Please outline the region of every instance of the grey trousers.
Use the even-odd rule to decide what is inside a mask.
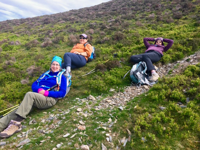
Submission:
[[[51,107],[55,105],[57,101],[57,100],[51,97],[46,97],[43,95],[38,93],[32,92],[27,92],[23,100],[17,109],[13,111],[7,115],[0,119],[0,131],[2,131],[7,127],[11,120],[16,118],[17,116],[18,115],[24,118],[26,118],[28,114],[29,114],[33,106],[39,109],[46,109]]]

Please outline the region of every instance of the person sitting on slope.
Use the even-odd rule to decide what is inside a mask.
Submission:
[[[66,69],[66,71],[68,79],[72,78],[71,77],[71,69],[79,68],[85,66],[87,62],[89,57],[91,56],[92,52],[92,46],[90,44],[86,44],[88,41],[88,36],[86,34],[82,34],[78,37],[80,38],[79,43],[74,46],[71,51],[64,54],[64,63],[62,64],[62,68],[65,69]]]
[[[37,107],[39,109],[45,109],[49,108],[53,106],[57,103],[59,97],[60,98],[64,98],[67,92],[67,85],[66,78],[62,73],[62,76],[60,76],[61,81],[60,86],[57,86],[58,85],[57,78],[58,74],[60,73],[61,67],[62,58],[58,57],[59,56],[54,56],[52,60],[49,72],[46,76],[45,73],[37,80],[32,84],[32,92],[27,92],[18,108],[7,115],[0,119],[0,132],[1,130],[0,137],[2,138],[6,138],[12,136],[14,133],[22,131],[22,127],[21,123],[27,116],[30,112],[33,106]],[[52,87],[56,87],[55,89],[49,90],[51,86]]]

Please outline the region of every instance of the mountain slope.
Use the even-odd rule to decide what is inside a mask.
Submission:
[[[183,145],[185,144],[180,140],[193,141],[184,147],[193,149],[192,144],[198,149],[198,145],[199,131],[198,121],[194,122],[193,118],[189,119],[187,114],[193,114],[197,121],[199,117],[198,108],[199,101],[197,92],[200,90],[192,85],[199,85],[199,71],[198,65],[187,68],[185,73],[181,72],[181,75],[171,78],[161,79],[157,85],[148,94],[148,101],[144,95],[127,104],[127,110],[123,111],[116,109],[110,111],[107,109],[98,111],[94,108],[108,95],[113,95],[109,92],[111,88],[117,91],[123,91],[124,87],[130,85],[130,80],[127,75],[124,81],[122,78],[131,67],[127,59],[133,54],[138,54],[144,52],[145,48],[143,41],[143,37],[160,37],[169,38],[174,40],[174,45],[167,52],[159,63],[155,64],[160,68],[164,65],[175,62],[193,54],[200,49],[200,24],[199,20],[200,2],[199,0],[154,1],[150,2],[146,0],[115,0],[88,8],[79,9],[53,15],[6,21],[0,22],[0,111],[21,102],[25,93],[31,90],[31,83],[36,80],[40,74],[49,69],[49,65],[54,55],[63,57],[64,53],[70,51],[72,47],[78,40],[78,35],[82,33],[89,34],[91,44],[96,47],[97,58],[82,68],[76,70],[72,70],[72,85],[70,93],[52,109],[47,110],[44,114],[40,111],[34,111],[30,116],[37,120],[36,124],[29,124],[30,118],[24,123],[28,126],[24,131],[32,131],[29,136],[32,142],[28,145],[24,146],[24,149],[41,149],[44,147],[38,145],[49,136],[53,142],[43,143],[50,149],[60,142],[65,143],[63,149],[73,149],[76,143],[81,144],[79,138],[81,138],[83,144],[87,144],[93,149],[100,149],[102,143],[109,147],[113,143],[123,149],[123,144],[119,145],[118,140],[127,134],[125,129],[129,129],[134,134],[134,138],[137,142],[132,141],[128,143],[128,149],[132,149],[136,145],[140,150],[146,146],[153,148],[154,145],[139,142],[143,137],[148,135],[147,140],[153,140],[153,144],[158,145],[153,149],[173,149],[174,143],[167,147],[166,145],[171,143],[170,138],[176,139]],[[182,97],[183,103],[185,97],[178,85],[182,86],[182,80],[187,80],[189,84],[187,88],[197,97],[188,107],[196,112],[189,110],[185,113],[188,128],[177,118],[182,116],[171,118],[169,114],[175,112],[168,109],[164,113],[171,122],[175,121],[179,130],[176,130],[175,135],[170,132],[170,136],[165,134],[162,136],[160,127],[151,122],[143,122],[146,115],[145,113],[149,113],[158,120],[163,117],[163,112],[159,112],[157,105],[163,105],[163,107],[171,108],[181,111],[175,105]],[[121,129],[120,134],[116,133],[117,137],[112,143],[105,143],[105,132],[109,132],[107,129],[110,124],[107,123],[110,116],[114,122],[115,118],[119,120],[116,124],[114,128],[109,129],[113,132]],[[78,131],[78,136],[74,139],[68,139],[62,138],[63,134],[69,132],[74,135],[80,120],[87,122],[87,129],[82,133]],[[95,96],[102,95],[96,102],[80,100],[80,98],[88,97],[91,94]],[[41,125],[54,133],[45,133],[38,131]],[[162,88],[166,89],[175,94],[171,98]],[[24,138],[15,139],[16,136],[7,140],[18,142]],[[77,115],[77,107],[81,107],[84,111]],[[84,75],[95,68],[95,73],[84,76],[83,75]],[[175,89],[171,88],[166,88],[167,84],[174,84]],[[129,115],[130,114],[142,121],[142,124]],[[54,117],[54,121],[48,120],[51,114]],[[89,116],[84,118],[79,114],[87,114]],[[129,107],[137,115],[132,114],[132,112],[128,111]],[[63,120],[61,124],[57,127],[59,120]],[[166,128],[164,121],[160,123]],[[192,133],[192,137],[184,132]],[[133,108],[138,104],[138,110]],[[144,135],[140,135],[139,132],[144,132]],[[86,107],[92,104],[92,108]],[[162,144],[164,140],[168,144]],[[11,148],[16,147],[11,144]],[[54,116],[58,114],[62,116]],[[151,105],[147,103],[150,101]]]

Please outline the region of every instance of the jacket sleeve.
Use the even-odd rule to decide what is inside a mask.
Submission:
[[[32,91],[38,93],[38,89],[40,88],[37,83],[37,81],[35,81],[34,83],[33,81],[32,87]]]
[[[151,44],[147,41],[155,41],[155,39],[153,38],[144,38],[143,40],[144,44],[146,47],[147,49],[150,45]]]
[[[92,46],[89,44],[88,43],[84,49],[84,50],[87,54],[88,59],[91,55],[92,53]]]
[[[67,89],[67,85],[66,78],[64,75],[62,75],[60,88],[59,91],[49,91],[48,97],[58,98],[62,98],[65,97]]]
[[[163,42],[167,42],[168,44],[169,45],[165,46],[164,51],[165,52],[173,45],[174,41],[170,39],[163,39]]]
[[[33,81],[32,87],[32,91],[37,93],[39,88],[41,88],[38,84],[37,80],[43,76],[45,74],[42,74],[34,83]]]

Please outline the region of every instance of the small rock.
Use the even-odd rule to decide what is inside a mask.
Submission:
[[[86,124],[82,121],[80,121],[78,122],[82,125]]]
[[[118,107],[122,112],[123,108],[122,106],[121,106],[119,107]]]
[[[85,130],[87,128],[85,126],[79,125],[78,128],[80,130]]]
[[[77,149],[79,149],[79,144],[77,143],[73,145],[75,146],[74,147]]]
[[[176,103],[179,105],[184,105],[180,102]]]
[[[129,129],[127,129],[128,134],[131,135],[131,133]]]
[[[61,144],[57,144],[56,147],[59,148],[63,145]]]
[[[29,80],[27,79],[22,79],[21,82],[21,84],[28,84],[29,82]]]
[[[122,138],[120,142],[123,144],[125,143],[126,139],[126,137],[123,138],[123,140]]]
[[[75,137],[77,133],[76,133],[69,138],[71,138]]]
[[[42,143],[46,141],[47,140],[44,140],[40,141],[40,143]]]
[[[81,150],[89,150],[89,146],[87,145],[81,145]]]
[[[57,150],[57,148],[53,148],[52,150]]]
[[[67,137],[71,134],[68,133],[62,136],[65,138]]]
[[[186,99],[186,103],[189,103],[190,100],[188,96]]]
[[[180,105],[181,108],[186,108],[188,106],[183,105]]]
[[[78,108],[77,111],[80,112],[82,111],[82,108]]]
[[[107,149],[103,143],[102,144],[102,150],[107,150]]]
[[[113,92],[116,90],[111,88],[111,89],[108,91]]]
[[[50,117],[46,120],[50,120],[50,121],[54,119],[54,117]]]
[[[112,121],[112,119],[110,117],[108,120],[108,123],[111,123]]]
[[[126,139],[123,145],[125,147],[128,140],[129,139]]]
[[[0,146],[2,146],[6,145],[6,142],[0,142]]]
[[[109,141],[112,142],[112,138],[113,137],[109,136]]]
[[[24,140],[19,143],[16,147],[22,146],[30,142],[30,139],[28,138]]]
[[[165,107],[160,106],[159,108],[162,110],[165,110],[167,108]]]
[[[148,141],[143,137],[142,136],[142,141],[144,142]]]
[[[33,120],[29,121],[29,125],[37,123],[35,119],[31,119]]]
[[[109,137],[106,138],[107,142],[111,141],[109,139]]]
[[[148,90],[150,88],[146,85],[144,85],[144,88]]]
[[[96,100],[94,96],[90,95],[89,94],[88,99],[91,100],[95,101]]]

